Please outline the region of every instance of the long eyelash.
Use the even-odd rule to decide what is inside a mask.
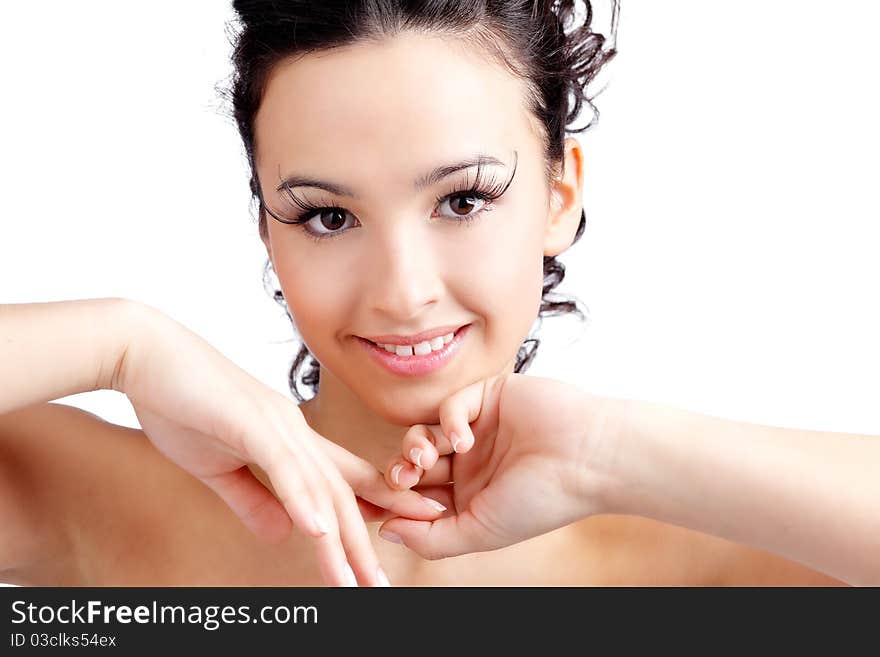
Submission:
[[[317,210],[343,209],[331,204],[333,203],[320,201],[316,203],[305,200],[300,200],[287,185],[284,185],[283,190],[293,203],[303,211],[294,219],[281,219],[274,217],[283,223],[297,225],[304,223],[311,219],[311,215]]]
[[[466,225],[471,224],[479,215],[491,209],[491,204],[505,193],[515,177],[518,157],[515,151],[511,177],[505,181],[500,181],[494,176],[483,179],[484,170],[482,164],[478,165],[473,184],[466,183],[462,186],[436,198],[434,203],[439,204],[448,199],[458,197],[476,198],[488,202],[485,206],[473,214],[452,220]],[[334,210],[338,210],[344,213],[348,211],[330,202],[319,201],[315,202],[299,199],[286,184],[283,189],[292,202],[303,211],[294,219],[282,219],[267,209],[272,217],[282,223],[301,226],[302,232],[309,238],[317,242],[338,237],[346,231],[337,231],[332,233],[321,235],[310,232],[304,225],[320,212]]]
[[[490,177],[485,182],[482,177],[483,169],[482,164],[478,165],[474,181],[470,186],[466,181],[464,186],[439,197],[434,201],[439,204],[448,199],[457,197],[476,198],[487,202],[484,207],[472,214],[454,219],[454,220],[469,226],[479,215],[492,209],[492,203],[504,194],[512,182],[516,172],[517,156],[515,152],[512,174],[506,182],[500,181],[494,177]]]
[[[437,198],[435,202],[439,203],[450,197],[469,194],[489,200],[495,200],[505,193],[512,181],[516,173],[517,157],[515,153],[512,173],[509,179],[505,182],[498,182],[496,178],[490,177],[487,181],[483,182],[483,168],[482,164],[478,165],[476,175],[472,185],[466,183],[464,187],[460,189],[456,189],[451,192]]]

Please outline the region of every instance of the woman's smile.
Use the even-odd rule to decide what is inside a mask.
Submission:
[[[431,340],[412,345],[398,345],[392,349],[390,345],[381,345],[356,335],[357,340],[367,351],[375,362],[395,374],[402,376],[417,376],[426,374],[436,371],[452,360],[469,330],[471,324],[467,324],[451,334],[437,337]]]

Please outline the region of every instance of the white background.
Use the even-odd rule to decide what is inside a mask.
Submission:
[[[583,330],[573,319],[545,319],[541,349],[530,373],[567,380],[599,394],[646,399],[734,419],[793,427],[880,434],[880,326],[877,195],[880,103],[876,94],[879,8],[867,2],[656,2],[624,0],[617,43],[620,53],[598,81],[599,126],[579,136],[586,153],[585,204],[589,227],[579,242],[562,257],[568,272],[560,291],[579,296],[592,316]],[[221,114],[215,88],[230,72],[224,23],[232,14],[226,2],[167,2],[134,5],[110,1],[18,3],[4,10],[0,33],[3,99],[0,109],[0,304],[122,295],[147,302],[182,322],[267,384],[287,393],[286,374],[297,345],[283,311],[263,291],[261,276],[265,256],[248,203],[247,170],[235,126]],[[139,426],[125,397],[110,390],[63,398],[119,424]],[[596,29],[608,29],[608,2],[597,2]]]

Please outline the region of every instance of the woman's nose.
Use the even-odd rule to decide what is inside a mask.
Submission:
[[[364,280],[365,288],[364,293],[373,310],[400,320],[405,320],[419,315],[426,307],[440,299],[444,288],[443,278],[438,266],[436,254],[432,252],[428,245],[429,230],[416,230],[408,231],[399,230],[386,232],[377,241],[372,251],[370,273]]]

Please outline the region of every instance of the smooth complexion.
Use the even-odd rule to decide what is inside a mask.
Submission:
[[[571,244],[581,215],[582,152],[576,139],[566,139],[564,173],[548,185],[538,123],[526,110],[525,84],[463,40],[404,32],[378,43],[366,43],[285,62],[272,70],[255,123],[256,164],[264,199],[270,207],[298,210],[277,187],[281,181],[295,174],[344,187],[356,196],[334,194],[314,187],[293,188],[298,199],[345,209],[345,222],[314,215],[308,225],[316,232],[332,232],[334,236],[316,242],[297,225],[287,225],[268,217],[264,242],[299,333],[321,366],[319,393],[300,408],[317,432],[381,467],[397,452],[407,427],[418,423],[437,424],[439,402],[472,382],[497,373],[513,371],[517,351],[535,321],[541,301],[543,255],[557,255]],[[444,367],[421,376],[402,377],[377,364],[356,337],[387,334],[408,335],[441,326],[471,324],[454,357]],[[462,223],[451,207],[455,199],[437,203],[437,198],[472,184],[477,170],[460,171],[418,191],[413,181],[439,166],[457,162],[477,154],[493,155],[506,166],[486,167],[482,173],[504,182],[517,170],[508,190],[470,223]],[[484,203],[476,200],[473,215]]]

